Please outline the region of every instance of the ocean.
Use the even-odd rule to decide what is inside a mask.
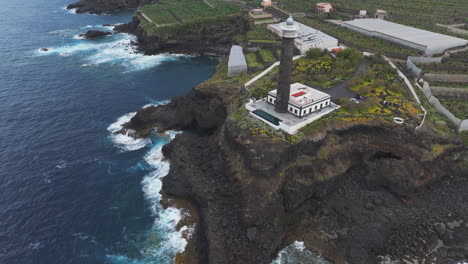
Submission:
[[[170,164],[162,157],[162,147],[181,131],[170,131],[160,135],[154,132],[149,138],[136,140],[127,136],[113,134],[142,107],[167,103],[174,97],[185,93],[211,76],[219,59],[210,57],[169,54],[146,56],[137,52],[131,43],[137,39],[127,34],[116,34],[95,40],[84,40],[78,36],[90,29],[112,31],[112,26],[104,25],[124,23],[131,20],[132,12],[128,11],[99,16],[85,14],[78,15],[64,7],[72,2],[65,0],[2,0],[0,13],[0,111],[0,264],[75,264],[101,263],[118,264],[171,264],[176,253],[183,251],[187,242],[182,236],[182,232],[191,232],[194,226],[186,226],[177,232],[176,224],[186,212],[173,208],[163,209],[160,203],[161,178],[168,174]],[[281,251],[274,263],[326,263],[306,250],[302,242],[296,242]]]
[[[90,29],[112,30],[102,25],[129,22],[133,13],[125,12],[104,16],[78,15],[63,8],[71,2],[66,0],[2,0],[0,11],[0,27],[2,31],[0,44],[0,263],[45,263],[171,263],[175,253],[183,250],[186,242],[174,228],[182,213],[173,207],[165,211],[159,204],[161,183],[160,178],[166,175],[170,165],[162,159],[161,148],[179,132],[170,132],[163,135],[153,135],[148,139],[138,140],[111,134],[139,109],[147,105],[166,103],[172,98],[183,94],[212,75],[219,59],[200,56],[170,55],[143,56],[129,45],[135,38],[126,34],[118,34],[97,40],[82,40],[78,35]]]

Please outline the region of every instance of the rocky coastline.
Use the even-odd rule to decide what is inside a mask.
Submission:
[[[241,14],[234,15],[218,20],[211,21],[210,18],[203,22],[191,23],[187,23],[187,25],[175,25],[162,28],[158,31],[154,33],[149,33],[142,25],[142,17],[136,13],[130,23],[116,26],[114,30],[118,32],[133,34],[137,37],[138,41],[136,44],[141,52],[150,55],[166,52],[171,53],[194,54],[228,55],[233,42],[233,38],[238,34],[247,32],[249,27],[246,17]]]
[[[463,259],[468,259],[468,172],[467,168],[468,156],[466,147],[454,136],[449,139],[437,137],[430,128],[419,132],[378,122],[336,127],[294,144],[253,136],[239,126],[231,116],[245,98],[243,84],[234,81],[228,84],[209,82],[201,84],[185,95],[175,98],[167,105],[141,109],[122,131],[136,138],[146,137],[156,128],[160,131],[172,129],[185,131],[163,148],[164,155],[172,162],[170,172],[163,180],[163,190],[167,195],[188,200],[197,212],[197,228],[190,251],[197,256],[189,263],[271,263],[280,249],[296,240],[304,241],[308,248],[337,264],[414,263],[456,264]],[[164,52],[226,54],[235,35],[246,30],[247,25],[241,17],[232,17],[232,23],[189,29],[176,34],[150,35],[140,27],[141,19],[135,15],[132,22],[115,27],[116,31],[137,35],[139,49],[148,54]],[[88,12],[96,14],[134,7],[154,1],[150,0],[121,1],[99,0],[78,2],[69,6],[79,13]],[[436,146],[448,146],[435,154],[433,150]]]
[[[238,126],[231,116],[243,91],[241,84],[224,85],[207,82],[196,87],[188,94],[176,98],[168,105],[142,109],[125,127],[123,132],[129,132],[136,137],[144,137],[154,129],[183,129],[187,131],[163,148],[164,155],[171,161],[171,170],[162,182],[165,193],[189,200],[195,204],[201,219],[197,236],[199,263],[270,263],[280,249],[296,240],[304,241],[309,249],[336,263],[370,264],[381,263],[455,263],[468,257],[468,211],[466,206],[468,182],[466,166],[467,156],[466,148],[455,138],[449,140],[439,138],[428,129],[421,132],[381,123],[369,123],[337,128],[332,131],[323,131],[297,144],[254,137]],[[432,148],[436,144],[448,146],[444,152],[434,154]]]

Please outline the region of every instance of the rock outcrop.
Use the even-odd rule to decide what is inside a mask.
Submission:
[[[407,261],[411,263],[454,263],[468,256],[468,237],[461,235],[468,232],[467,188],[468,184],[466,164],[468,157],[465,147],[455,139],[442,139],[429,131],[421,132],[395,125],[380,123],[353,125],[332,131],[324,131],[297,144],[292,144],[252,135],[248,129],[241,128],[232,117],[233,110],[238,109],[243,87],[235,82],[229,85],[225,83],[206,83],[198,86],[186,95],[176,98],[168,105],[142,109],[125,127],[123,132],[131,132],[134,137],[145,137],[156,127],[160,129],[183,129],[187,131],[163,148],[164,155],[171,160],[170,174],[162,181],[166,193],[191,200],[198,208],[201,220],[197,239],[200,263],[270,263],[280,249],[296,240],[304,241],[309,248],[336,263],[374,264],[382,260]],[[434,151],[434,145],[444,146],[444,151]]]
[[[156,28],[154,24],[144,20],[139,14],[136,14],[131,22],[123,25],[118,26],[114,29],[118,32],[130,33],[137,36],[139,49],[147,54],[155,54],[163,52],[180,53],[188,53],[186,54],[201,53],[228,54],[232,44],[234,36],[245,33],[249,28],[248,19],[242,14],[236,14],[223,17],[215,17],[205,18],[201,20],[191,21],[181,24],[175,24]],[[149,26],[153,30],[148,30]]]
[[[80,37],[84,37],[86,39],[92,39],[101,38],[113,34],[110,32],[108,32],[96,30],[89,30],[84,34],[80,34]]]
[[[84,13],[99,14],[113,12],[124,9],[131,9],[136,8],[141,5],[156,3],[160,1],[156,0],[82,0],[78,2],[68,5],[66,9],[75,9],[77,13]]]

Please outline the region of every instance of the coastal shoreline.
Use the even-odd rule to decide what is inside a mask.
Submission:
[[[441,139],[429,129],[418,134],[412,130],[380,122],[357,123],[320,132],[304,142],[289,145],[283,142],[274,142],[248,134],[231,118],[243,99],[243,83],[233,81],[229,84],[201,84],[185,95],[175,98],[168,105],[141,109],[120,133],[132,132],[134,138],[144,138],[155,127],[162,131],[172,129],[187,130],[163,148],[164,155],[171,161],[171,170],[162,182],[166,197],[178,197],[175,203],[184,204],[183,199],[190,201],[193,214],[199,216],[197,230],[188,244],[195,246],[199,259],[194,263],[270,263],[282,248],[297,240],[302,240],[312,250],[338,264],[345,263],[375,264],[381,258],[423,261],[429,256],[444,264],[454,259],[467,257],[468,240],[455,234],[467,234],[468,220],[463,204],[468,198],[463,191],[468,185],[465,170],[456,167],[467,158],[456,139]],[[116,29],[139,36],[141,51],[151,55],[160,51],[195,52],[196,46],[179,47],[167,46],[156,41],[155,46],[149,45],[153,38],[146,38],[137,30],[138,20]],[[448,147],[435,155],[433,151],[435,145]],[[187,219],[191,224],[197,220]],[[446,247],[440,250],[439,243]]]

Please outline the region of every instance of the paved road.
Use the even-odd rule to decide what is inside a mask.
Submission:
[[[366,69],[367,69],[368,65],[367,61],[364,59],[362,59],[357,69],[351,78],[344,82],[334,87],[330,88],[317,88],[317,89],[326,93],[330,94],[332,99],[334,99],[344,97],[353,97],[357,94],[352,91],[348,89],[351,81],[355,78],[363,74]]]

